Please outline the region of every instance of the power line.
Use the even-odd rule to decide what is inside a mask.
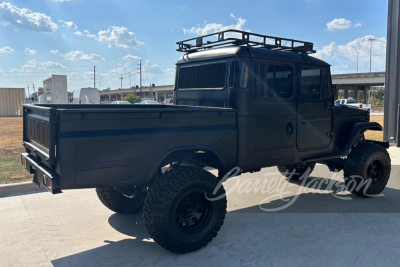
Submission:
[[[139,85],[140,91],[140,98],[142,98],[142,69],[141,58],[139,62],[139,66],[140,82],[140,87]]]

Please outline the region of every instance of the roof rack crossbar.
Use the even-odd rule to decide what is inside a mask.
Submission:
[[[274,50],[288,51],[309,54],[317,52],[313,48],[313,43],[297,40],[285,38],[264,35],[238,30],[231,29],[223,31],[184,40],[177,42],[178,48],[176,51],[190,53],[219,47],[247,45],[254,47],[261,47]],[[204,40],[206,39],[212,39],[210,40]]]

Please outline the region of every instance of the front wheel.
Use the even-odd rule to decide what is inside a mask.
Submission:
[[[352,193],[364,197],[380,194],[384,189],[390,176],[391,168],[391,162],[390,157],[386,149],[380,145],[368,142],[364,142],[355,147],[348,156],[344,168],[344,178],[347,189]]]
[[[202,169],[193,167],[179,167],[163,174],[153,183],[145,200],[144,211],[144,221],[150,235],[153,240],[164,248],[172,252],[179,253],[186,253],[195,251],[205,246],[216,236],[224,221],[227,205],[224,189],[221,184],[215,195],[213,193],[214,189],[219,185],[219,180],[212,174]]]

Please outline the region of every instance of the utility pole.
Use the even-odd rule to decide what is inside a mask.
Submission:
[[[95,72],[96,74],[95,65],[94,67],[94,88],[96,88],[96,82],[95,84],[96,81],[96,77]]]
[[[29,83],[28,85],[28,99],[30,99],[30,94],[29,87]]]
[[[35,94],[35,86],[33,82],[33,88]]]
[[[141,60],[140,58],[139,66],[140,82],[139,89],[140,87],[140,98],[142,98],[142,67]]]
[[[121,90],[122,88],[122,82],[123,78],[122,75],[119,79],[121,80]]]
[[[374,38],[370,38],[368,39],[371,43],[370,44],[370,71],[371,73],[371,69],[372,63],[371,65],[371,60],[372,56],[371,58],[372,52],[372,42],[376,39]]]
[[[358,51],[356,47],[353,48],[356,50],[357,56],[357,74],[358,72],[358,67],[359,63],[358,65],[359,59],[359,55]]]

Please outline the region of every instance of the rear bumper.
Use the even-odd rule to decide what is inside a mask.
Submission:
[[[21,161],[22,165],[26,168],[29,173],[34,174],[33,181],[39,188],[42,185],[49,190],[52,194],[62,193],[60,183],[60,179],[57,173],[54,172],[42,164],[35,158],[27,153],[21,153]]]

